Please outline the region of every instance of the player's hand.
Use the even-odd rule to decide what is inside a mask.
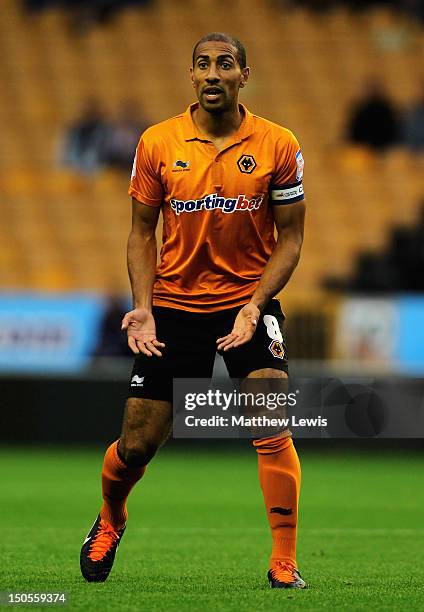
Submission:
[[[244,344],[250,341],[256,329],[260,314],[259,309],[253,303],[248,303],[237,314],[231,333],[217,340],[217,349],[225,351]]]
[[[153,355],[160,357],[162,356],[160,349],[166,345],[156,339],[156,328],[154,318],[152,314],[148,309],[142,308],[138,308],[126,313],[122,321],[121,330],[127,330],[128,344],[129,347],[135,354],[142,353],[150,357]]]

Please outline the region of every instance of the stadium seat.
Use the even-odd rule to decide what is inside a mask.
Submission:
[[[8,230],[0,233],[5,240],[0,252],[2,286],[106,289],[114,284],[128,291],[124,251],[130,223],[130,203],[126,195],[128,176],[106,170],[88,178],[60,168],[58,151],[66,128],[75,118],[90,96],[100,99],[108,116],[116,112],[129,92],[153,123],[177,113],[193,99],[187,73],[193,41],[209,30],[226,28],[245,40],[253,73],[242,98],[254,112],[290,127],[301,141],[306,163],[305,188],[309,202],[302,261],[290,285],[289,301],[310,292],[319,295],[321,279],[330,275],[350,272],[357,253],[363,248],[380,249],[394,223],[412,223],[421,204],[424,158],[397,149],[380,158],[361,148],[346,146],[342,137],[349,107],[366,76],[373,71],[382,74],[399,106],[411,100],[415,76],[421,72],[420,53],[410,52],[424,42],[423,28],[407,22],[407,45],[394,51],[376,47],[375,30],[385,24],[383,14],[377,12],[369,19],[349,13],[342,7],[324,16],[315,16],[299,7],[288,8],[272,2],[257,3],[252,0],[210,3],[199,0],[189,0],[176,6],[169,0],[157,0],[146,8],[127,7],[112,22],[79,35],[71,33],[65,12],[53,7],[29,17],[16,0],[2,0],[0,34],[2,52],[0,114],[2,133],[0,144],[0,191]],[[16,235],[28,251],[28,256],[14,252],[7,234]]]

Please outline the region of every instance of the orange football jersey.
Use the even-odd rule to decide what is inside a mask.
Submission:
[[[163,240],[154,288],[153,301],[154,305],[200,312],[207,312],[230,308],[247,303],[252,295],[275,245],[273,206],[293,203],[304,199],[302,183],[303,160],[299,145],[293,134],[287,129],[254,115],[241,105],[243,119],[240,127],[220,152],[195,126],[191,115],[198,103],[190,106],[185,113],[148,128],[140,139],[135,156],[129,194],[147,206],[161,206],[163,215]]]

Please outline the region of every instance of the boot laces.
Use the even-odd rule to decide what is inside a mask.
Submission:
[[[275,579],[281,582],[287,583],[294,582],[295,580],[294,572],[296,568],[289,563],[281,561],[277,561],[273,569],[272,570],[272,574]]]
[[[92,561],[101,561],[115,543],[119,541],[119,535],[111,525],[102,520],[98,531],[91,544],[89,551],[89,556]]]

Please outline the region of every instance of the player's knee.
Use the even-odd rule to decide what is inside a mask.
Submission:
[[[288,379],[288,373],[283,370],[278,370],[274,368],[261,368],[263,369],[254,370],[249,373],[247,378],[253,378],[258,379],[256,378],[263,379],[261,378],[270,379]]]
[[[126,465],[130,467],[141,467],[147,465],[156,453],[158,446],[156,443],[148,441],[140,440],[132,442],[121,440],[119,447],[120,454]]]

